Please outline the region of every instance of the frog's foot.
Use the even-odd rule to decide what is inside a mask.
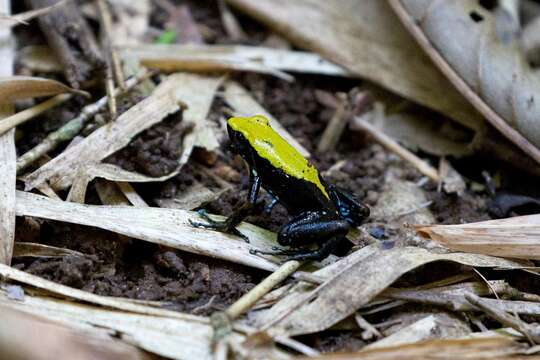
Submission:
[[[207,223],[197,222],[190,220],[189,221],[190,224],[195,227],[202,228],[210,229],[218,231],[235,235],[241,238],[245,241],[249,243],[249,238],[236,229],[236,227],[231,225],[231,222],[227,219],[223,221],[218,221],[211,219],[207,213],[203,208],[197,211],[200,217],[207,221]]]
[[[286,249],[274,247],[272,248],[275,251],[266,251],[254,249],[250,249],[250,254],[258,255],[256,254],[279,256],[285,256],[285,262],[293,260],[301,261],[308,260],[321,260],[327,256],[327,254],[325,255],[321,254],[319,250],[293,249]]]

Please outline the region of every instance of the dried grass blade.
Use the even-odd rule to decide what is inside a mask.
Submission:
[[[0,263],[6,264],[10,265],[12,256],[15,228],[15,212],[16,166],[15,131],[12,130],[0,136],[0,240]],[[7,28],[0,28],[0,76],[10,76],[13,72],[13,64],[15,55],[13,45],[11,31]],[[0,104],[0,119],[10,116],[14,110],[12,104]],[[10,0],[0,0],[0,13],[10,14]]]
[[[504,219],[465,224],[451,225],[419,225],[415,226],[417,232],[421,235],[432,239],[451,249],[460,251],[512,258],[533,259],[540,259],[540,215],[529,215]]]
[[[100,206],[84,205],[54,200],[45,197],[24,192],[17,192],[17,215],[24,216],[33,216],[53,220],[62,221],[101,228],[139,239],[207,256],[219,258],[241,264],[270,271],[276,270],[277,266],[272,262],[263,258],[249,253],[250,249],[255,248],[270,251],[275,242],[275,234],[249,224],[243,224],[239,227],[240,231],[250,238],[250,244],[236,237],[222,233],[205,229],[195,228],[189,224],[189,220],[200,221],[197,213],[175,209],[155,208],[143,208],[116,206]]]
[[[12,102],[18,100],[29,98],[56,95],[66,93],[73,93],[86,96],[89,95],[85,92],[71,88],[55,80],[48,79],[44,78],[23,76],[5,76],[0,78],[0,97],[3,102]]]
[[[512,355],[519,355],[523,354],[527,347],[511,339],[499,337],[491,338],[455,339],[433,340],[410,344],[388,347],[351,353],[340,353],[323,355],[318,359],[331,360],[350,360],[354,359],[365,360],[386,360],[403,359],[407,360],[426,359],[432,358],[436,355],[436,359],[463,359],[467,358],[474,359],[510,359]],[[531,356],[526,359],[536,360],[540,359],[540,356]]]

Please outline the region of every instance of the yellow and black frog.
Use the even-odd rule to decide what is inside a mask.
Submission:
[[[274,199],[286,208],[292,219],[279,230],[278,241],[280,245],[292,247],[295,249],[275,251],[271,254],[289,256],[289,260],[321,260],[333,253],[341,256],[350,249],[350,243],[345,237],[351,227],[359,226],[369,215],[370,211],[368,207],[357,200],[351,194],[326,183],[316,168],[270,126],[268,119],[261,115],[250,117],[233,117],[228,120],[227,127],[233,151],[241,155],[250,167],[249,191],[247,201],[224,221],[213,221],[202,210],[201,214],[209,223],[192,223],[194,226],[208,228],[235,234],[247,240],[235,227],[251,212],[256,202],[261,185]],[[318,243],[318,249],[303,249],[298,247]]]

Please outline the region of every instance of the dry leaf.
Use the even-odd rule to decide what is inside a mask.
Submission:
[[[280,71],[286,71],[338,76],[350,76],[349,72],[340,66],[327,61],[316,54],[305,52],[283,50],[261,47],[254,47],[234,45],[184,45],[143,44],[134,46],[122,46],[119,50],[124,57],[137,58],[146,67],[169,71],[205,71],[230,70],[251,71],[272,74],[282,78],[284,74]],[[286,80],[291,78],[285,75]]]
[[[299,47],[309,49],[346,68],[352,73],[376,83],[404,97],[441,112],[465,126],[474,130],[480,129],[482,122],[475,110],[461,96],[422,52],[391,10],[386,1],[376,0],[352,0],[330,1],[308,0],[226,0],[233,6],[264,23]]]
[[[442,360],[469,359],[510,359],[510,356],[523,354],[528,347],[511,339],[495,337],[493,338],[457,339],[434,340],[417,343],[363,351],[352,353],[338,353],[323,355],[318,359],[327,360],[387,360],[404,359],[408,360],[427,359],[435,357]],[[540,360],[540,356],[530,356],[525,359]]]
[[[84,203],[87,187],[89,182],[96,178],[101,178],[117,182],[159,182],[167,180],[175,176],[179,173],[180,169],[183,164],[179,164],[178,168],[169,174],[161,177],[152,177],[137,173],[125,170],[118,166],[113,164],[103,163],[99,163],[80,167],[78,172],[75,177],[71,188],[67,198],[70,201],[81,203]]]
[[[449,316],[445,313],[437,313],[425,317],[408,326],[406,326],[383,339],[366,346],[363,350],[381,348],[416,343],[427,340],[446,338],[457,338],[467,335],[470,331],[464,323],[456,318]]]
[[[445,136],[445,130],[451,127],[448,120],[444,121],[437,119],[431,119],[410,114],[397,113],[381,117],[374,124],[386,134],[392,138],[397,140],[412,151],[416,151],[420,150],[438,156],[447,156],[462,157],[472,153],[471,141],[457,141]],[[450,135],[457,135],[461,138],[466,138],[467,134],[457,129],[452,129],[454,132]]]
[[[482,255],[477,255],[462,253],[435,254],[421,248],[409,247],[388,249],[380,249],[358,262],[354,262],[344,268],[336,275],[326,281],[310,293],[308,297],[304,295],[304,303],[291,313],[292,308],[290,306],[280,313],[274,313],[273,318],[277,323],[271,330],[273,334],[301,335],[325,330],[353,313],[362,306],[366,304],[401,276],[411,270],[428,263],[442,260],[456,262],[464,265],[480,267],[520,266],[519,262]],[[280,321],[280,314],[290,314]]]
[[[67,222],[96,227],[115,232],[128,236],[193,253],[214,257],[257,268],[272,271],[278,267],[274,263],[260,256],[249,254],[252,248],[269,251],[276,245],[275,234],[268,231],[249,224],[241,224],[238,229],[250,239],[250,244],[237,237],[220,232],[190,226],[189,220],[196,221],[202,221],[197,213],[173,209],[157,208],[142,208],[118,206],[101,206],[85,205],[55,200],[25,192],[17,192],[17,216],[33,216],[47,219]]]
[[[28,314],[23,311],[14,310],[7,306],[1,306],[2,320],[0,324],[0,358],[16,360],[57,360],[60,353],[63,358],[82,360],[102,359],[107,360],[150,360],[150,356],[142,351],[98,331],[94,332],[89,331],[75,330],[59,322],[50,321],[43,317]]]
[[[218,86],[221,82],[221,78],[178,73],[170,76],[155,89],[154,93],[137,104],[124,113],[115,121],[97,130],[79,143],[68,149],[29,175],[26,180],[27,189],[31,189],[40,184],[50,179],[53,187],[63,189],[69,186],[74,180],[80,168],[97,163],[128,144],[132,137],[162,120],[168,115],[179,110],[179,102],[185,102],[189,107],[183,112],[183,118],[186,124],[195,123],[195,128],[200,127],[205,128],[206,115]],[[184,149],[190,149],[194,146],[217,146],[215,141],[210,136],[201,136],[201,131],[196,130],[184,137]],[[179,163],[185,163],[191,151],[183,153]]]
[[[73,93],[87,95],[87,93],[83,91],[73,89],[57,81],[45,78],[22,76],[8,76],[6,77],[0,77],[0,99],[4,102],[13,102],[17,100],[36,97],[55,95],[63,93]]]
[[[15,229],[15,215],[16,163],[15,130],[11,130],[0,136],[0,245],[0,263],[6,264],[10,264],[12,255]],[[11,32],[9,28],[0,27],[0,76],[9,76],[13,74],[14,51]],[[11,104],[0,104],[0,120],[11,115],[14,110]],[[10,14],[10,0],[0,0],[0,13]]]
[[[428,237],[451,249],[461,251],[513,258],[532,259],[540,260],[540,215],[529,215],[504,219],[465,224],[451,225],[419,225],[415,226],[418,233],[423,236]]]
[[[111,341],[111,335],[118,334],[122,341],[153,353],[173,359],[211,359],[210,346],[211,328],[203,318],[190,318],[182,314],[165,314],[155,315],[113,310],[105,308],[80,304],[47,297],[26,295],[24,301],[10,301],[0,290],[0,305],[13,309],[61,323],[88,334],[86,335],[87,339],[100,338]],[[147,309],[152,313],[152,307],[135,305],[142,309]],[[128,301],[121,299],[114,299],[115,301],[129,303]],[[123,344],[127,349],[131,348],[127,344]]]
[[[28,257],[49,258],[53,258],[69,256],[84,257],[86,256],[83,253],[65,248],[60,248],[52,246],[37,243],[23,242],[16,242],[14,248],[13,257]]]
[[[447,77],[481,114],[496,128],[519,147],[540,163],[540,128],[537,123],[540,111],[540,78],[534,74],[521,52],[518,42],[511,33],[497,26],[496,16],[474,0],[455,1],[423,0],[389,0],[391,5],[407,28],[435,63]]]

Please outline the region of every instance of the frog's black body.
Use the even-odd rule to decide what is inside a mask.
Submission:
[[[360,225],[369,215],[369,208],[359,202],[349,194],[325,182],[318,174],[320,183],[315,183],[293,176],[260,155],[256,148],[239,132],[228,126],[228,130],[231,141],[233,151],[241,155],[249,165],[250,171],[250,188],[248,198],[248,202],[236,211],[225,221],[221,223],[212,221],[208,224],[196,224],[196,225],[229,231],[242,236],[234,227],[247,216],[257,200],[258,193],[261,186],[280,203],[284,206],[293,218],[281,228],[278,234],[278,241],[281,245],[293,247],[315,243],[319,244],[319,250],[302,250],[280,251],[275,254],[291,255],[291,259],[303,260],[312,259],[323,259],[331,253],[342,255],[350,249],[350,243],[345,237],[351,227]]]

